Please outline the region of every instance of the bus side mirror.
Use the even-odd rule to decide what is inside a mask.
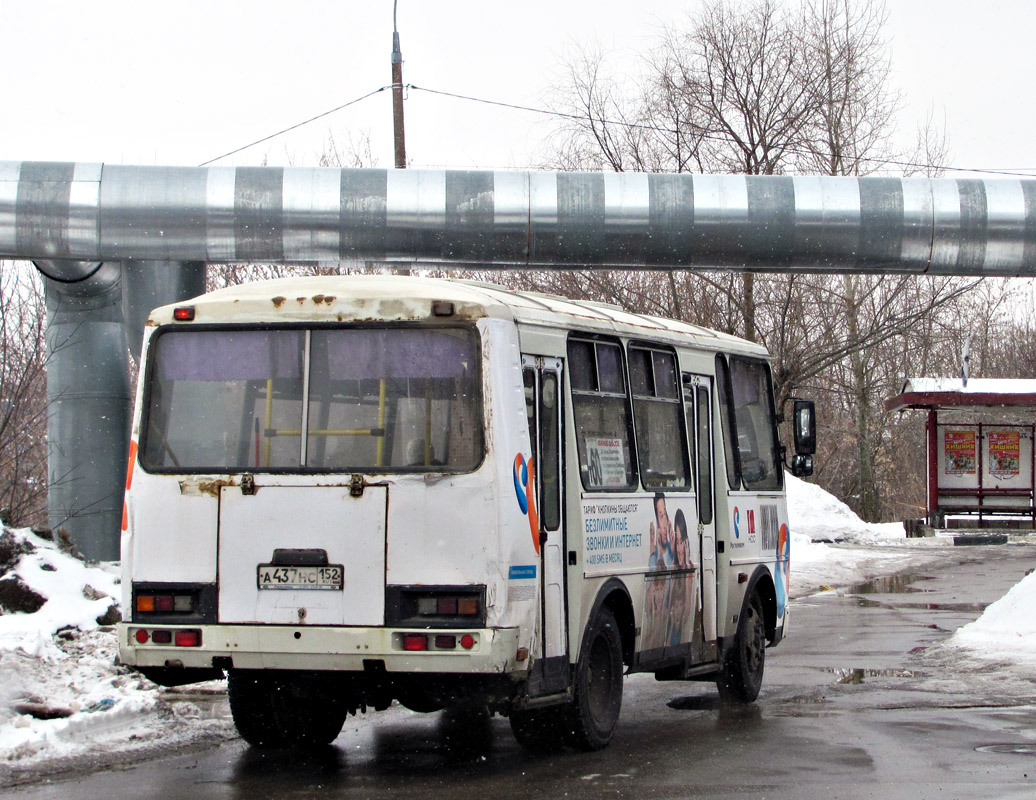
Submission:
[[[812,456],[816,449],[816,430],[815,407],[813,401],[803,400],[795,400],[794,405],[793,427],[794,437],[794,444],[796,456]],[[808,474],[812,474],[812,459],[810,458],[810,469]]]
[[[807,477],[813,474],[813,455],[796,455],[792,457],[791,470],[793,476],[800,478]]]

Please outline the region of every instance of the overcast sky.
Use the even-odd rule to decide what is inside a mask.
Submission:
[[[0,0],[0,71],[5,77],[0,103],[0,160],[57,160],[139,164],[196,165],[383,87],[391,81],[392,0],[259,0],[54,2],[50,0]],[[1036,157],[1031,152],[1033,109],[1032,53],[1036,24],[1036,3],[1019,0],[889,0],[894,79],[906,99],[900,123],[907,141],[930,108],[948,130],[954,167],[1036,171]],[[677,23],[698,5],[696,0],[521,0],[399,0],[398,19],[407,84],[505,102],[544,108],[567,48],[590,39],[630,57],[648,50],[663,23]],[[405,105],[408,155],[414,167],[523,168],[537,165],[538,149],[554,128],[546,117],[411,90]],[[392,167],[391,98],[387,90],[310,124],[217,163],[315,165],[330,133],[342,146],[369,133],[378,166]]]

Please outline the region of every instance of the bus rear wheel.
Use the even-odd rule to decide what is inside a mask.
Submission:
[[[249,744],[261,748],[314,747],[331,743],[341,731],[347,713],[346,704],[299,692],[287,682],[268,676],[231,671],[228,677],[228,694],[232,717],[239,733]]]
[[[751,703],[757,698],[761,688],[765,661],[766,634],[762,603],[758,593],[753,593],[742,610],[734,643],[725,656],[717,683],[721,700],[730,703]]]
[[[552,707],[540,709],[518,709],[510,711],[509,720],[512,731],[517,741],[529,752],[542,755],[556,752],[562,748],[566,739],[565,732],[568,725],[567,707]]]
[[[577,666],[569,724],[566,728],[569,744],[579,749],[590,751],[603,749],[609,744],[618,720],[622,702],[623,676],[622,642],[617,623],[609,609],[600,609],[587,633]]]

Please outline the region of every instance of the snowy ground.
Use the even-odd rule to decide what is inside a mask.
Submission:
[[[235,736],[218,683],[173,690],[161,689],[116,663],[115,630],[111,623],[120,593],[115,565],[86,566],[53,543],[24,530],[4,530],[0,545],[0,786],[15,779],[15,773],[95,761],[100,754],[144,752],[171,745],[228,738]],[[788,476],[790,523],[792,533],[792,597],[799,597],[924,565],[947,551],[946,539],[906,539],[901,524],[872,525],[861,522],[844,504],[822,490]],[[1027,576],[977,621],[960,629],[946,644],[966,657],[963,661],[981,665],[984,659],[1030,669],[1036,662],[1036,573]],[[32,613],[11,611],[3,582],[16,580],[36,593],[40,607]]]

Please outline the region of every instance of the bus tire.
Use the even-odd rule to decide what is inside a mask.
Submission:
[[[566,739],[565,733],[568,722],[567,707],[550,707],[552,708],[512,710],[509,715],[509,722],[515,738],[523,748],[532,753],[542,755],[556,752],[563,747]]]
[[[241,737],[252,746],[263,748],[284,747],[287,743],[274,712],[272,701],[272,694],[270,681],[261,676],[233,671],[228,673],[228,697],[232,718]]]
[[[733,645],[726,653],[717,682],[720,697],[723,702],[745,704],[755,701],[761,689],[765,660],[766,633],[762,602],[757,592],[753,592],[743,607]]]
[[[343,703],[318,697],[297,697],[289,686],[268,676],[243,674],[232,670],[228,677],[228,694],[232,716],[239,733],[245,741],[258,748],[314,747],[331,744],[341,731],[347,712]]]
[[[609,744],[620,714],[622,698],[624,669],[621,638],[616,620],[610,610],[601,607],[587,632],[577,665],[574,683],[574,694],[570,710],[569,724],[566,728],[569,744],[578,749],[589,751],[601,750]]]

